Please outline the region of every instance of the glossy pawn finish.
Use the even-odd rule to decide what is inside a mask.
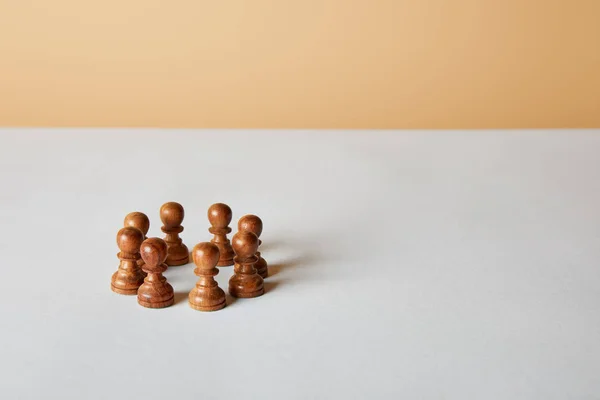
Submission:
[[[142,232],[144,236],[144,240],[146,240],[148,231],[149,231],[150,223],[149,219],[145,213],[139,212],[132,212],[127,214],[124,220],[124,226],[126,227],[130,226],[138,229]]]
[[[140,252],[144,262],[144,271],[148,274],[142,285],[138,288],[138,303],[144,307],[151,308],[163,308],[168,307],[174,304],[174,292],[172,287],[167,280],[162,274],[168,268],[165,262],[168,252],[168,247],[165,241],[159,238],[150,238],[142,242]]]
[[[144,281],[145,275],[138,265],[138,261],[140,258],[140,247],[144,239],[144,235],[139,229],[132,227],[124,227],[118,231],[116,239],[120,251],[117,255],[120,261],[118,269],[112,276],[111,281],[111,288],[114,292],[125,295],[135,295]]]
[[[232,245],[235,252],[235,261],[234,274],[229,281],[229,292],[233,297],[244,298],[251,298],[261,296],[264,292],[264,287],[263,278],[257,272],[254,266],[258,259],[255,254],[258,248],[258,238],[254,233],[247,231],[240,231],[233,236],[232,241]]]
[[[148,219],[147,215],[141,212],[132,212],[127,214],[124,220],[124,226],[126,227],[130,226],[138,229],[142,232],[144,236],[144,240],[147,239],[147,234],[149,230],[150,224],[149,217]],[[141,257],[138,261],[138,266],[142,267],[144,263]]]
[[[208,210],[208,218],[211,225],[209,232],[214,235],[214,236],[211,242],[218,246],[220,253],[220,257],[217,266],[229,266],[234,265],[234,252],[227,236],[227,234],[231,232],[231,228],[228,226],[232,219],[232,211],[230,207],[222,203],[217,203],[210,206]]]
[[[238,222],[238,231],[248,231],[254,233],[259,239],[259,247],[262,243],[260,236],[263,229],[263,225],[262,221],[258,216],[254,215],[244,215]],[[258,259],[254,266],[258,273],[262,278],[266,278],[268,275],[268,268],[266,260],[261,256],[261,252],[257,251],[255,255]]]
[[[164,239],[168,247],[168,253],[166,263],[169,266],[178,266],[186,264],[189,262],[189,252],[187,246],[182,243],[182,239],[178,235],[185,229],[181,225],[184,218],[184,210],[180,203],[173,202],[164,203],[160,210],[160,217],[163,224],[161,229],[166,235]]]
[[[192,251],[192,257],[196,267],[194,272],[199,278],[195,286],[188,295],[190,308],[201,311],[216,311],[225,307],[226,303],[226,299],[224,291],[220,288],[214,278],[219,272],[216,266],[220,256],[219,248],[213,243],[204,242],[196,245]]]

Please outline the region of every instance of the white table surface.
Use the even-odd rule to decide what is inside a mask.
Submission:
[[[1,264],[0,399],[13,399],[600,399],[600,131],[232,131],[101,129],[1,129],[0,134],[0,242]],[[224,310],[212,313],[195,312],[187,305],[187,294],[196,282],[192,265],[170,268],[165,274],[176,290],[176,305],[162,310],[143,309],[133,297],[110,292],[110,277],[118,265],[115,235],[127,213],[139,209],[151,218],[150,236],[161,236],[158,209],[166,201],[179,201],[186,209],[182,238],[189,247],[210,239],[206,210],[214,202],[226,202],[234,209],[234,225],[242,214],[255,213],[265,221],[262,251],[271,268],[264,297],[231,301]],[[222,268],[217,280],[226,291],[232,268]]]

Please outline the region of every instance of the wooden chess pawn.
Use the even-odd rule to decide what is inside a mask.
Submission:
[[[204,242],[196,245],[192,252],[192,257],[196,267],[194,272],[199,278],[196,284],[189,294],[189,304],[191,308],[201,311],[215,311],[224,308],[226,304],[226,299],[224,291],[218,285],[214,278],[219,272],[216,266],[220,256],[219,248],[213,243]]]
[[[146,236],[149,230],[150,224],[148,217],[144,213],[140,212],[132,212],[127,214],[124,220],[124,227],[130,226],[139,229],[144,235],[144,240],[148,239]]]
[[[254,233],[247,231],[240,231],[233,236],[232,241],[233,248],[235,252],[235,261],[234,274],[229,281],[229,292],[232,296],[242,298],[249,298],[261,296],[264,292],[263,279],[257,272],[254,266],[258,259],[255,254],[258,248],[258,238]]]
[[[116,239],[120,251],[117,255],[120,261],[118,269],[112,276],[111,281],[111,288],[114,292],[125,295],[135,295],[144,281],[145,275],[137,263],[140,258],[140,246],[144,239],[144,235],[139,229],[132,227],[124,227],[118,231]]]
[[[262,232],[263,228],[263,224],[261,219],[257,216],[253,215],[244,215],[238,222],[238,231],[248,231],[253,233],[259,238]],[[258,259],[254,266],[258,273],[262,278],[266,278],[268,275],[268,268],[266,260],[261,256],[261,252],[257,251],[255,255]],[[263,242],[259,239],[259,247]]]
[[[145,213],[139,212],[132,212],[127,214],[124,220],[124,227],[130,226],[138,229],[142,232],[144,236],[144,240],[147,239],[147,234],[149,230],[150,223],[148,218]],[[144,263],[141,257],[138,261],[138,266],[142,267]]]
[[[162,274],[168,268],[165,262],[168,252],[168,247],[164,240],[157,238],[150,238],[142,242],[140,252],[144,262],[144,271],[148,274],[142,285],[138,288],[138,303],[143,306],[149,308],[161,308],[168,307],[174,304],[174,292],[172,287],[167,280]]]
[[[164,239],[168,247],[168,253],[166,263],[169,266],[177,266],[187,264],[189,261],[189,252],[179,235],[184,229],[181,225],[184,218],[184,209],[179,203],[173,202],[164,203],[160,210],[160,217],[163,224],[161,229],[166,235]]]
[[[220,254],[220,259],[216,266],[229,266],[234,265],[234,252],[227,236],[227,234],[231,232],[231,228],[228,226],[232,219],[232,211],[230,207],[222,203],[217,203],[210,206],[208,210],[208,218],[211,226],[208,231],[214,235],[214,238],[210,241],[219,247]]]

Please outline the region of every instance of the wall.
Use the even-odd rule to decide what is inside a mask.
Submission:
[[[596,0],[302,0],[108,0],[91,2],[78,0],[0,0],[0,126],[135,126],[329,128],[483,128],[526,127],[600,127],[600,1]]]

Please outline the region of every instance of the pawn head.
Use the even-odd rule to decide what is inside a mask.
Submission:
[[[258,216],[252,215],[246,215],[241,217],[238,223],[238,231],[248,231],[254,233],[259,238],[262,232],[263,226],[262,220]]]
[[[144,213],[140,212],[132,212],[127,214],[124,220],[124,227],[130,226],[139,229],[145,236],[148,232],[150,224],[148,217]]]
[[[217,264],[219,260],[220,256],[220,252],[218,247],[214,244],[209,242],[203,242],[199,243],[193,248],[192,255],[195,265],[200,268],[214,268]]]
[[[184,218],[184,210],[181,204],[174,202],[169,202],[162,205],[160,209],[160,216],[161,220],[166,228],[173,228],[181,225]]]
[[[138,229],[130,226],[122,228],[118,231],[116,239],[118,247],[122,252],[127,253],[134,254],[139,252],[141,245],[144,239],[143,233]]]
[[[242,258],[247,258],[254,255],[257,252],[259,244],[259,240],[257,236],[253,233],[249,231],[238,231],[233,237],[231,241],[233,249],[236,255]]]
[[[164,263],[167,257],[167,245],[163,239],[157,238],[155,237],[144,240],[141,244],[140,251],[141,257],[148,266],[156,266]]]
[[[217,203],[210,206],[208,210],[208,218],[210,223],[213,227],[220,228],[225,228],[230,224],[232,217],[232,212],[231,208],[227,205],[223,203]]]

